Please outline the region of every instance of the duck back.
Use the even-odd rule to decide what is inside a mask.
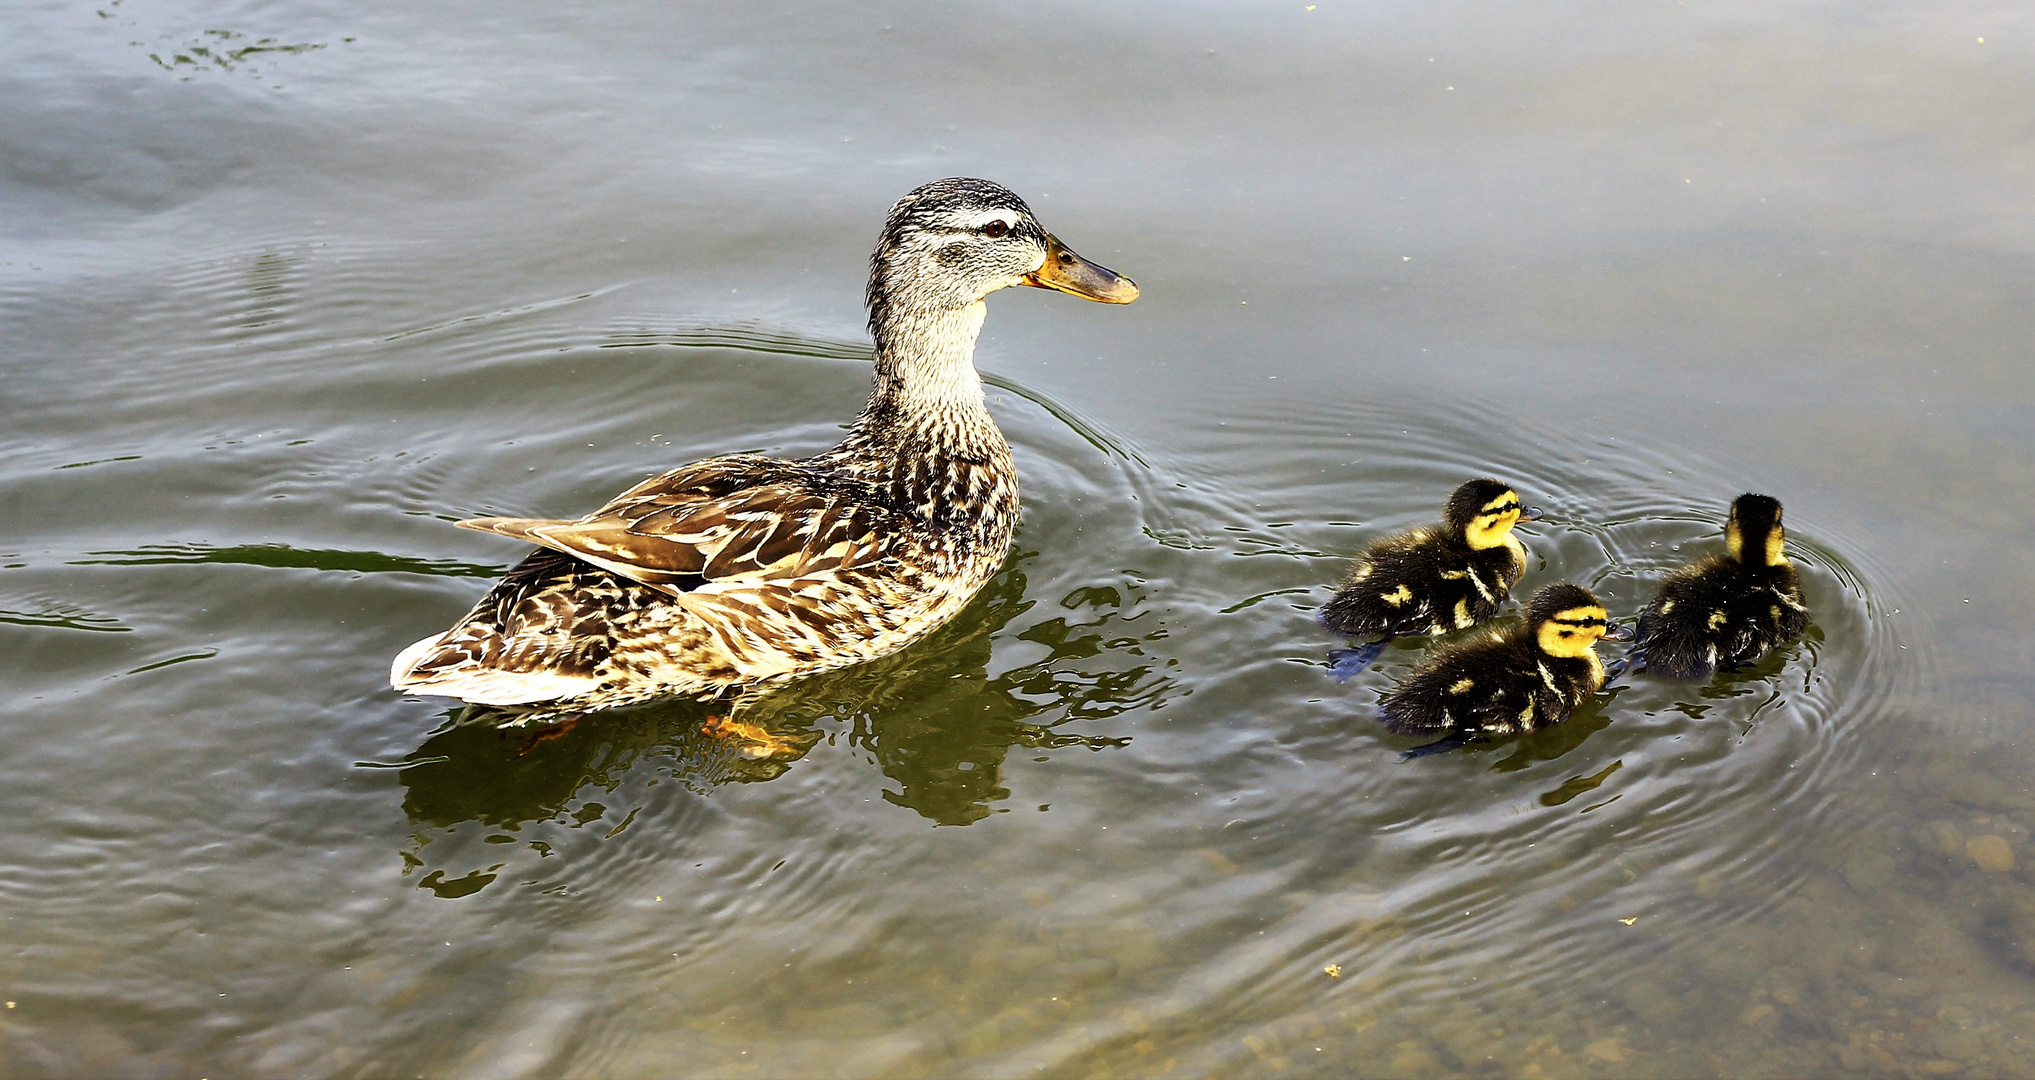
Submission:
[[[1635,648],[1648,668],[1676,679],[1705,679],[1719,668],[1734,668],[1750,662],[1806,629],[1808,616],[1797,572],[1789,565],[1754,567],[1720,555],[1686,567],[1669,578],[1640,617]]]

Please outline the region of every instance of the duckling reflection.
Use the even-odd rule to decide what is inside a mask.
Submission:
[[[1075,746],[1101,751],[1130,741],[1066,731],[1064,725],[1162,704],[1175,684],[1146,650],[1164,631],[1145,624],[1126,634],[1124,622],[1137,614],[1141,598],[1109,588],[1082,588],[1061,602],[1067,613],[1033,623],[1015,636],[1048,647],[1046,657],[992,677],[987,673],[995,635],[1036,605],[1027,598],[1022,554],[958,617],[920,642],[882,660],[793,683],[743,709],[741,730],[727,730],[711,704],[682,701],[614,712],[611,723],[578,726],[545,741],[483,725],[448,725],[416,749],[402,773],[405,811],[416,826],[444,828],[471,821],[512,829],[530,822],[567,820],[567,805],[590,785],[612,792],[647,761],[697,793],[731,782],[764,782],[785,774],[818,744],[844,735],[850,746],[867,751],[895,787],[882,790],[884,799],[942,825],[965,825],[996,812],[991,804],[1010,796],[1002,780],[1003,760],[1013,747],[1049,751]],[[1048,724],[1031,720],[1056,711],[1063,715]],[[830,721],[847,726],[831,734],[821,725]]]

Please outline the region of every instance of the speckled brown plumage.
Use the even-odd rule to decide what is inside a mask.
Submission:
[[[1017,523],[1018,487],[1009,446],[986,410],[971,356],[987,293],[1015,284],[1036,284],[1107,302],[1128,303],[1137,293],[1131,283],[1074,256],[1040,228],[1021,199],[987,181],[949,180],[921,187],[893,208],[871,267],[871,329],[877,344],[875,388],[861,416],[838,447],[803,461],[737,454],[700,461],[651,478],[578,520],[482,518],[459,524],[540,545],[452,629],[414,644],[395,659],[391,679],[398,689],[505,707],[486,718],[501,725],[527,723],[668,696],[709,696],[763,687],[887,655],[959,612],[1000,566]]]

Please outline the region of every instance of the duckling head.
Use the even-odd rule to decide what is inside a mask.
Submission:
[[[1100,302],[1126,305],[1136,299],[1139,291],[1133,282],[1074,253],[1044,229],[1021,198],[1001,185],[982,179],[950,178],[923,185],[900,199],[890,211],[873,257],[867,297],[873,331],[879,332],[897,316],[932,315],[972,307],[993,291],[1021,284],[1054,289]]]
[[[1729,554],[1735,560],[1753,565],[1784,566],[1788,563],[1784,553],[1785,534],[1782,524],[1782,506],[1777,500],[1767,495],[1746,492],[1734,501],[1726,527],[1726,541]]]
[[[1515,491],[1508,485],[1495,479],[1481,478],[1465,482],[1452,493],[1444,508],[1445,527],[1453,534],[1461,536],[1471,549],[1480,550],[1506,544],[1511,529],[1520,521],[1538,519],[1543,512],[1537,508],[1523,508]]]
[[[1540,651],[1554,657],[1573,658],[1592,654],[1596,642],[1614,628],[1604,607],[1587,588],[1567,582],[1558,582],[1541,587],[1526,604],[1526,619]]]

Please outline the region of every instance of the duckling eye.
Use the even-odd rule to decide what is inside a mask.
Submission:
[[[1008,233],[1009,227],[1007,223],[999,219],[990,221],[979,229],[982,234],[991,238],[1000,238]]]

